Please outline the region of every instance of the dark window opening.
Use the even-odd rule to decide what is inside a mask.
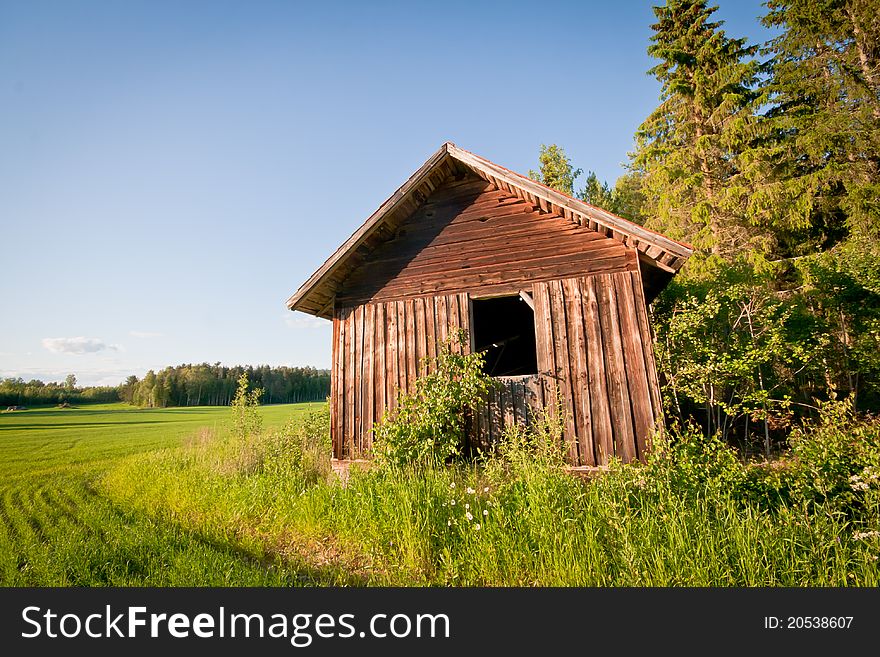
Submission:
[[[512,296],[472,301],[473,338],[475,350],[485,352],[484,372],[491,376],[512,376],[537,374],[537,355],[534,310],[520,295]]]

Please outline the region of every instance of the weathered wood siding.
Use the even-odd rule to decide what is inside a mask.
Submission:
[[[420,207],[401,223],[394,234],[371,252],[367,261],[348,276],[337,295],[337,302],[347,305],[467,291],[473,293],[486,294],[513,291],[536,282],[594,273],[632,270],[637,268],[637,253],[618,240],[607,237],[560,215],[541,211],[540,207],[507,191],[499,190],[484,180],[472,175],[461,180],[449,180],[431,193]]]
[[[626,462],[645,458],[655,426],[662,416],[659,388],[650,332],[639,271],[571,278],[535,284],[533,288],[537,326],[538,369],[542,387],[541,394],[545,404],[552,400],[557,390],[566,413],[564,434],[569,462],[575,465],[604,465],[614,456]]]
[[[468,447],[472,453],[477,450],[488,450],[500,437],[505,429],[515,423],[529,423],[544,404],[542,378],[537,375],[498,377],[499,387],[489,392],[487,403],[468,419]]]
[[[502,387],[492,393],[486,406],[469,419],[470,447],[487,448],[511,422],[528,421],[536,408],[553,405],[558,392],[564,414],[564,436],[569,463],[576,465],[603,465],[614,456],[626,462],[645,458],[656,422],[662,417],[658,381],[640,275],[637,270],[537,282],[531,286],[534,298],[539,372],[537,376],[501,378]],[[465,293],[336,307],[334,321],[331,423],[335,458],[359,458],[371,447],[370,429],[386,410],[396,408],[398,390],[411,390],[425,356],[435,356],[438,343],[447,337],[450,328],[469,328],[469,301]]]
[[[333,357],[331,377],[331,431],[334,458],[359,458],[370,449],[372,442],[371,428],[387,410],[396,408],[399,391],[411,391],[416,377],[420,375],[424,357],[435,357],[439,344],[458,328],[469,330],[469,307],[467,294],[452,294],[440,296],[381,302],[355,306],[340,305],[335,308],[333,324]]]

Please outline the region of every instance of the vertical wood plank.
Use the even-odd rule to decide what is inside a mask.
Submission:
[[[449,328],[446,298],[443,296],[436,296],[434,298],[437,314],[436,312],[437,318],[438,348],[439,350],[439,344],[447,340],[449,333]]]
[[[446,295],[444,299],[447,306],[447,320],[449,324],[449,335],[456,337],[452,346],[453,353],[461,353],[461,346],[457,339],[460,326],[460,320],[458,310],[458,305],[456,295]]]
[[[552,416],[557,412],[555,394],[556,383],[555,374],[555,357],[554,346],[555,342],[548,287],[547,283],[535,283],[533,290],[533,296],[535,307],[536,339],[539,375],[540,379],[542,403],[546,412]]]
[[[358,458],[362,450],[363,428],[363,369],[364,359],[363,354],[364,332],[364,305],[360,305],[355,308],[354,317],[354,339],[354,427],[352,457]]]
[[[343,454],[343,458],[352,458],[353,448],[355,433],[355,408],[356,398],[354,389],[356,360],[355,355],[356,346],[355,315],[354,309],[350,308],[347,313],[345,334],[346,352],[345,385],[346,389],[345,402],[345,422],[344,433],[345,437]]]
[[[407,378],[408,392],[412,393],[415,388],[415,382],[417,374],[418,359],[417,355],[416,344],[415,304],[413,299],[408,299],[404,303],[406,334],[407,354]]]
[[[510,381],[506,381],[502,391],[503,396],[501,405],[503,428],[506,429],[510,427],[515,423],[514,406],[515,402],[514,395],[514,387]]]
[[[331,380],[332,386],[331,409],[331,436],[332,450],[334,458],[341,458],[343,441],[343,428],[342,413],[344,398],[343,372],[344,356],[344,325],[341,308],[337,307],[334,311],[334,336]]]
[[[608,393],[604,351],[599,312],[599,303],[595,283],[595,277],[588,277],[579,280],[584,304],[584,321],[591,408],[592,430],[597,465],[606,465],[614,454],[613,432]]]
[[[635,308],[641,336],[647,377],[652,406],[655,431],[663,431],[663,410],[654,351],[654,341],[647,314],[647,307],[644,296],[640,271],[631,273],[631,281],[635,303]]]
[[[564,293],[560,280],[548,282],[548,288],[554,332],[554,349],[556,357],[555,370],[555,375],[560,387],[564,408],[565,441],[567,446],[569,462],[574,465],[580,465],[577,437],[574,421],[574,405],[572,389]]]
[[[386,382],[387,378],[386,361],[387,348],[385,338],[386,332],[385,303],[379,303],[375,305],[376,311],[375,321],[376,345],[375,351],[376,355],[374,370],[374,384],[375,398],[374,423],[380,421],[384,416],[386,404]]]
[[[462,353],[471,353],[470,324],[469,297],[467,293],[460,293],[456,295],[458,304],[459,326],[468,335],[461,346]]]
[[[397,344],[398,354],[398,366],[397,377],[399,392],[398,394],[403,394],[408,391],[407,366],[409,355],[407,352],[407,334],[406,311],[404,300],[395,302],[396,309],[397,321],[397,330],[398,340]]]
[[[621,331],[626,377],[633,417],[633,427],[636,440],[637,458],[645,460],[654,421],[645,365],[645,356],[637,319],[630,272],[613,274]]]
[[[370,304],[365,307],[364,328],[364,336],[363,391],[364,399],[362,404],[363,414],[363,429],[362,449],[365,454],[370,451],[372,444],[372,429],[374,421],[375,395],[374,383],[375,349],[375,314],[376,308],[375,304]]]
[[[627,386],[620,325],[618,316],[617,301],[612,277],[606,274],[595,276],[599,300],[600,321],[602,330],[603,346],[605,354],[610,405],[615,442],[615,454],[625,463],[632,462],[636,457],[636,447],[631,408]]]
[[[417,370],[416,375],[422,377],[425,373],[425,362],[427,346],[427,332],[426,323],[425,298],[416,298],[414,301],[415,323],[415,332],[416,348],[415,353]]]
[[[390,301],[385,304],[388,331],[386,345],[387,343],[386,400],[389,410],[396,409],[397,405],[398,387],[398,363],[399,359],[398,348],[398,336],[396,302]]]
[[[433,366],[432,362],[437,353],[437,347],[436,308],[435,300],[433,297],[425,298],[426,334],[426,354],[429,360],[428,374],[433,371]]]
[[[580,464],[591,466],[596,465],[591,425],[589,385],[586,357],[586,345],[583,320],[584,308],[580,286],[578,279],[565,279],[562,284],[565,295],[569,356],[571,367],[571,383],[573,392],[574,414],[579,446]]]

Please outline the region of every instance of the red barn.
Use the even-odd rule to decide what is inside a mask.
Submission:
[[[446,142],[289,298],[288,307],[333,321],[331,404],[331,427],[334,456],[340,459],[358,458],[370,451],[372,425],[395,405],[400,390],[410,390],[424,358],[432,356],[451,330],[465,328],[471,343],[461,348],[485,351],[487,372],[504,383],[470,423],[469,442],[484,446],[509,422],[525,419],[559,389],[565,408],[565,440],[572,465],[603,465],[614,455],[626,462],[644,457],[663,413],[646,306],[691,255],[693,249],[596,207],[556,191]]]

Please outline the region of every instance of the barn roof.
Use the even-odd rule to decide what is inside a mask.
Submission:
[[[590,204],[555,190],[446,142],[330,256],[288,300],[287,308],[331,319],[334,298],[348,274],[365,261],[376,246],[392,236],[397,226],[417,209],[433,191],[449,178],[460,173],[474,173],[499,189],[532,203],[540,211],[561,216],[635,248],[644,263],[669,275],[674,274],[692,254],[692,248]]]

